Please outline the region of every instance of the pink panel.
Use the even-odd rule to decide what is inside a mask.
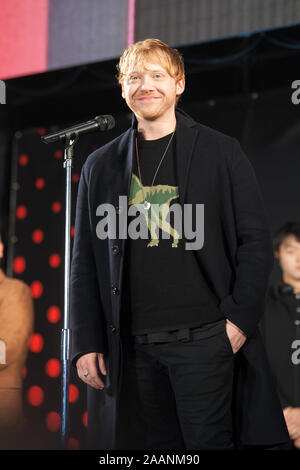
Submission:
[[[136,4],[136,0],[128,0],[128,19],[127,38],[127,47],[134,43],[135,39],[135,16]]]
[[[48,25],[49,0],[1,0],[0,15],[0,79],[6,79],[24,75],[28,75],[47,71]]]

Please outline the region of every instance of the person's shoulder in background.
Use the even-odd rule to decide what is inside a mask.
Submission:
[[[34,306],[30,287],[22,280],[6,277],[0,286],[0,337],[4,340],[7,345],[7,358],[9,363],[13,362],[22,356],[26,355],[29,339],[33,331],[34,325]]]

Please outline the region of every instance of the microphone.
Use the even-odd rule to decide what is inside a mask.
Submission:
[[[82,123],[54,133],[45,135],[41,137],[42,142],[47,144],[58,141],[64,141],[66,138],[71,139],[75,138],[79,135],[85,133],[95,130],[105,131],[111,129],[115,127],[115,120],[113,116],[109,115],[104,115],[102,116],[97,116],[92,120]]]

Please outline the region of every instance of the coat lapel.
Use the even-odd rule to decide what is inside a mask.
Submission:
[[[177,178],[179,194],[179,198],[182,208],[185,200],[188,177],[193,151],[196,141],[198,133],[196,123],[181,110],[177,109],[176,112],[177,125],[176,130],[176,160]]]
[[[133,128],[129,128],[123,136],[118,145],[117,153],[114,155],[113,174],[113,186],[115,193],[116,200],[120,195],[125,196],[129,196],[129,191],[131,179],[133,159],[134,157],[134,146],[136,131],[137,130]]]

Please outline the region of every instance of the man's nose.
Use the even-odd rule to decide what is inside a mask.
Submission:
[[[153,83],[151,77],[150,77],[146,75],[142,77],[141,85],[141,89],[145,91],[146,90],[152,90],[153,88]]]

